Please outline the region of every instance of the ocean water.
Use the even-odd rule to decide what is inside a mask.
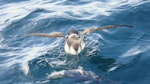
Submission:
[[[84,0],[0,0],[0,84],[149,84],[150,82],[150,27],[150,0]],[[130,25],[135,27],[133,28],[126,28],[122,27],[103,31],[98,31],[91,33],[86,36],[84,40],[86,44],[85,48],[78,56],[78,61],[75,56],[69,55],[65,53],[64,48],[65,41],[60,38],[36,37],[31,37],[25,36],[31,33],[49,33],[57,31],[65,34],[66,35],[69,30],[73,29],[77,29],[81,33],[84,29],[92,27],[99,27],[107,25],[112,25],[115,24],[125,24]]]

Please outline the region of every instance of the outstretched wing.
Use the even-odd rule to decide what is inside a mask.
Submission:
[[[85,29],[82,33],[82,37],[83,36],[91,32],[93,32],[97,30],[102,30],[114,28],[120,27],[124,27],[133,28],[133,26],[127,25],[107,25],[109,26],[105,26],[98,28],[89,28]]]
[[[59,37],[61,37],[65,39],[66,41],[66,39],[63,33],[59,32],[54,32],[49,34],[41,33],[33,33],[26,35],[29,36],[37,36],[50,37],[54,38]]]

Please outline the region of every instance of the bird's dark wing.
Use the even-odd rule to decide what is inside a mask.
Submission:
[[[66,39],[63,33],[59,32],[54,32],[49,34],[41,33],[33,33],[26,35],[29,36],[37,36],[50,37],[54,38],[58,37],[62,37],[62,38]]]
[[[102,30],[114,28],[121,27],[133,28],[133,26],[127,25],[107,25],[109,26],[104,26],[100,28],[95,29],[98,30]]]
[[[103,26],[99,28],[89,28],[85,29],[82,33],[82,37],[83,36],[91,32],[93,32],[99,30],[103,30],[115,28],[120,27],[124,27],[133,28],[133,26],[127,25],[110,25],[106,26]]]

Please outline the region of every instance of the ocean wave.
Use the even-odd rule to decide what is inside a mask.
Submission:
[[[85,84],[96,83],[97,84],[102,83],[103,84],[104,83],[117,84],[117,82],[107,79],[104,78],[97,75],[91,71],[87,71],[83,70],[84,69],[80,67],[77,69],[66,70],[56,71],[48,75],[47,80],[50,80],[50,81],[47,82],[51,82],[51,80],[53,80],[60,79],[61,78],[68,77],[72,79],[73,80],[69,82],[68,80],[68,83],[76,83],[74,84],[79,83],[87,83]]]
[[[61,0],[40,0],[14,1],[7,0],[2,2],[0,8],[0,46],[0,76],[5,76],[2,78],[0,80],[4,80],[0,83],[6,83],[6,81],[13,83],[24,82],[31,83],[35,81],[38,83],[37,79],[38,80],[44,79],[44,78],[48,73],[51,81],[39,81],[39,83],[51,82],[54,76],[58,80],[59,77],[63,77],[65,82],[65,77],[72,78],[72,76],[75,80],[84,82],[85,83],[90,83],[90,81],[101,82],[101,78],[97,78],[99,74],[105,75],[106,74],[114,71],[120,67],[130,64],[142,54],[149,51],[150,46],[148,46],[149,40],[149,35],[148,24],[145,23],[148,22],[147,17],[141,16],[145,12],[149,11],[149,5],[144,4],[149,4],[149,0],[141,1],[143,0],[123,0],[119,1],[111,0],[104,0],[100,1],[96,0],[92,1],[88,0],[79,0],[75,1]],[[113,24],[119,24],[124,23],[133,25],[135,27],[131,30],[127,29],[122,29],[99,31],[90,34],[86,36],[85,40],[86,44],[85,48],[81,54],[79,54],[79,59],[77,62],[76,57],[67,56],[65,52],[63,47],[65,42],[61,39],[57,39],[37,37],[26,37],[26,35],[34,32],[47,33],[58,31],[62,32],[66,35],[67,31],[71,29],[76,29],[80,32],[86,28],[91,27],[99,27],[104,25]],[[19,79],[13,82],[13,79],[10,79],[9,76],[13,77],[16,80],[19,75]],[[81,69],[75,69],[79,66],[85,67],[85,70]],[[81,80],[77,77],[80,76]],[[140,7],[140,10],[136,9]],[[25,78],[26,80],[20,79]]]
[[[69,1],[64,0],[58,1],[59,0],[55,1],[47,0],[43,1],[39,0],[35,1],[29,0],[31,1],[25,1],[14,3],[5,4],[1,6],[0,7],[1,8],[0,13],[1,11],[0,18],[1,20],[4,24],[0,27],[4,27],[3,28],[9,24],[10,24],[15,21],[25,17],[39,11],[38,15],[35,19],[39,19],[55,17],[68,18],[83,20],[89,20],[91,19],[100,20],[100,18],[98,19],[95,17],[102,16],[109,16],[110,14],[115,12],[114,9],[118,9],[119,12],[119,7],[123,7],[127,5],[128,6],[133,6],[133,7],[141,4],[149,2],[150,1],[132,0],[128,1],[124,0],[118,1],[111,0],[105,1],[81,1],[83,0],[79,1],[80,2],[86,2],[88,3],[77,5],[65,5],[61,4]],[[47,12],[48,13],[42,13],[43,10]],[[34,14],[34,18],[35,16],[37,14]],[[122,8],[122,10],[126,10],[124,9]],[[73,3],[79,3],[76,2]],[[6,17],[1,17],[4,16]],[[31,18],[34,19],[33,17]]]

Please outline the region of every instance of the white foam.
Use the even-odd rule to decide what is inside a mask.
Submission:
[[[9,49],[13,51],[5,52],[4,52],[0,54],[4,57],[8,56],[6,57],[9,58],[2,61],[1,62],[0,67],[3,67],[8,68],[15,64],[20,64],[20,70],[21,70],[27,75],[29,71],[28,61],[32,60],[33,59],[38,57],[47,53],[47,50],[52,48],[52,49],[58,45],[53,45],[53,43],[57,43],[55,42],[54,41],[51,46],[51,44],[49,45],[42,45],[38,44],[40,45],[30,46],[32,47],[17,48],[15,49],[17,50],[12,50],[16,48],[7,47],[4,48]],[[58,41],[56,40],[58,43],[59,41],[58,39]],[[58,44],[59,46],[59,43]]]
[[[115,66],[111,67],[108,71],[110,72],[115,70],[119,67],[118,66]]]
[[[48,78],[53,79],[62,78],[64,76],[65,70],[61,70],[63,71],[59,71],[57,72],[55,71],[49,75],[48,74]]]
[[[2,41],[4,40],[2,35],[1,34],[0,32],[0,48],[4,47],[3,46]]]
[[[22,70],[26,76],[27,74],[28,76],[29,70],[28,62],[24,62],[26,63],[22,63],[20,66],[20,70]]]

